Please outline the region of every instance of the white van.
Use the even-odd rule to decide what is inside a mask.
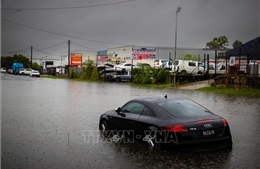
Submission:
[[[155,59],[153,63],[153,67],[159,68],[160,67],[164,67],[165,65],[169,60],[167,59]]]
[[[175,71],[178,72],[182,74],[186,74],[188,73],[194,75],[203,74],[204,70],[204,68],[199,66],[199,62],[198,61],[188,60],[176,60],[172,68],[173,73],[174,71],[174,65],[175,67]]]

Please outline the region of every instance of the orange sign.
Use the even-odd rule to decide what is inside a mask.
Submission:
[[[70,65],[73,66],[82,66],[82,54],[80,53],[71,53]]]

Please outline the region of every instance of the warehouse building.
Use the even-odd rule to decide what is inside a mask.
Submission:
[[[152,65],[154,59],[169,59],[174,60],[175,56],[175,48],[171,47],[160,47],[142,46],[128,45],[130,46],[125,46],[113,48],[109,48],[107,51],[107,55],[108,61],[119,63],[122,62],[137,64],[135,63],[148,63]],[[206,57],[208,55],[210,59],[215,59],[215,57],[219,58],[220,57],[225,57],[225,54],[223,50],[219,51],[205,49],[199,48],[182,48],[178,47],[177,49],[176,47],[176,59],[184,59],[187,55],[191,56],[195,56],[199,61],[203,61]]]

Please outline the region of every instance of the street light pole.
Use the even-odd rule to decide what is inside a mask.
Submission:
[[[175,44],[174,59],[174,63],[173,61],[174,67],[174,83],[176,83],[176,64],[175,66],[176,58],[176,53],[177,39],[177,20],[178,14],[181,10],[181,7],[178,7],[176,11],[176,20],[175,35]]]

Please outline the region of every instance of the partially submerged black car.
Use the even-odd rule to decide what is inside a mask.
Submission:
[[[169,97],[165,96],[155,96],[139,98],[131,100],[121,107],[108,111],[100,116],[99,129],[104,133],[119,133],[125,136],[132,137],[135,139],[141,139],[147,142],[150,146],[169,147],[176,149],[186,150],[201,149],[207,149],[232,148],[232,139],[230,129],[228,123],[224,118],[219,116],[197,103],[186,98],[178,97]]]

